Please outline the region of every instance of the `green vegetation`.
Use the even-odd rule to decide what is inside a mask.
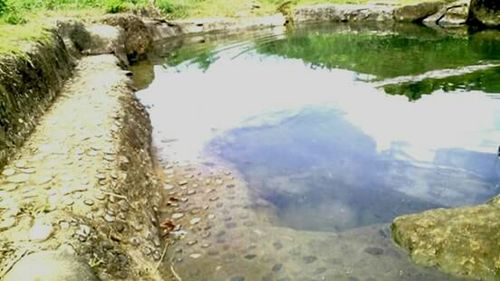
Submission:
[[[453,76],[441,79],[431,78],[420,81],[397,84],[388,85],[384,87],[386,93],[397,95],[405,95],[411,100],[418,100],[424,95],[431,94],[438,90],[442,90],[445,92],[455,91],[461,89],[468,91],[473,91],[475,90],[493,94],[500,92],[500,67],[496,67],[458,76]]]
[[[436,36],[435,38],[409,37],[404,37],[397,35],[380,35],[367,32],[361,33],[318,33],[300,32],[281,40],[259,47],[260,52],[276,54],[292,58],[299,58],[317,67],[349,69],[359,73],[370,74],[378,80],[400,76],[415,75],[434,70],[460,67],[475,64],[486,57],[482,54],[470,51],[467,37]]]

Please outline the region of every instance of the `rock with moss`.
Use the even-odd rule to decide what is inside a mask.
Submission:
[[[405,22],[421,22],[428,17],[432,15],[437,13],[444,5],[445,7],[446,2],[438,1],[440,2],[424,2],[413,5],[408,5],[397,8],[394,12],[394,17],[396,21]]]
[[[102,23],[113,26],[119,26],[124,30],[125,34],[125,47],[128,58],[132,61],[135,61],[146,55],[147,52],[151,46],[153,40],[152,35],[142,19],[140,17],[130,14],[121,14],[117,15],[108,15],[102,19]]]
[[[452,209],[437,209],[418,214],[407,215],[396,218],[392,225],[393,238],[399,245],[408,250],[413,261],[419,264],[427,266],[435,266],[448,273],[461,276],[471,277],[478,280],[496,281],[500,280],[500,195],[487,203],[477,206]]]
[[[483,25],[489,27],[493,27],[500,28],[500,1],[496,0],[472,0],[470,6],[469,19],[469,23]]]
[[[424,19],[423,23],[428,26],[454,27],[459,26],[466,24],[468,16],[469,6],[469,0],[461,0],[448,4],[441,8],[441,10],[434,14]]]
[[[57,31],[64,41],[66,47],[70,53],[74,56],[79,57],[82,51],[89,48],[91,40],[90,35],[82,21],[70,18],[65,18],[56,20]]]
[[[83,50],[83,53],[87,55],[114,54],[117,56],[124,65],[128,65],[128,61],[125,48],[125,39],[124,32],[121,27],[117,27],[108,25],[98,24],[87,25],[86,29],[90,35],[90,43],[87,49]]]
[[[394,11],[394,7],[389,5],[359,4],[317,4],[313,5],[302,6],[293,10],[293,18],[295,23],[312,22],[325,22],[329,21],[334,22],[392,22],[394,19],[393,15]]]

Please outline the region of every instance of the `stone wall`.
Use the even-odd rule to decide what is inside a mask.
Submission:
[[[294,9],[294,21],[298,23],[309,22],[323,22],[327,21],[334,22],[382,22],[386,23],[401,22],[405,22],[422,23],[433,26],[449,27],[460,26],[466,23],[468,15],[468,0],[460,0],[456,1],[444,1],[426,2],[413,5],[395,6],[397,5],[360,5],[354,4],[344,5],[328,4],[304,6]]]
[[[65,80],[70,77],[74,64],[61,37],[54,33],[49,33],[46,39],[39,42],[32,43],[23,54],[11,54],[0,56],[0,169],[7,161],[9,156],[15,149],[20,147],[35,127],[38,119],[47,109],[57,95]]]

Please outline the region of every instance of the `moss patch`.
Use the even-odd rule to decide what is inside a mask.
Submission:
[[[458,275],[472,277],[476,279],[496,281],[500,280],[500,195],[487,203],[477,206],[452,209],[441,209],[431,210],[423,213],[403,216],[396,218],[392,225],[393,238],[398,244],[409,251],[412,259],[419,264],[429,266],[437,266],[446,272]]]

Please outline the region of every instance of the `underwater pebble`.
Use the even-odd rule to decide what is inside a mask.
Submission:
[[[115,217],[109,214],[105,214],[104,216],[104,220],[107,222],[113,222],[117,219]]]
[[[201,218],[195,218],[191,219],[190,223],[191,225],[195,225],[199,223],[201,220]]]
[[[2,171],[2,175],[7,176],[7,177],[11,176],[15,174],[15,170],[11,168],[7,168],[9,169],[4,169],[6,170]]]
[[[276,264],[272,267],[272,271],[274,272],[278,272],[282,270],[283,266],[283,264],[279,263],[280,264]]]
[[[136,246],[140,245],[140,242],[139,238],[135,237],[132,237],[129,241],[131,245]]]
[[[26,168],[22,170],[22,173],[27,174],[33,174],[37,171],[33,168]]]
[[[74,200],[70,198],[66,198],[63,200],[63,204],[67,206],[70,206],[74,204]]]
[[[105,158],[103,159],[109,162],[111,162],[115,160],[115,158],[113,156],[109,155],[106,154],[103,158]]]
[[[153,251],[152,250],[150,247],[144,247],[142,251],[144,255],[148,256],[152,254]]]
[[[86,238],[90,235],[91,231],[91,228],[89,226],[85,225],[80,225],[78,230],[75,231],[75,234],[82,237]]]
[[[191,240],[193,241],[188,241],[186,244],[189,246],[193,246],[193,245],[197,244],[197,240]]]
[[[254,258],[258,256],[254,254],[247,254],[249,255],[245,255],[244,258],[250,260],[254,259]]]
[[[51,181],[52,181],[53,177],[51,176],[40,176],[36,178],[35,177],[35,181],[34,179],[35,184],[40,185],[48,183]]]
[[[153,258],[155,261],[159,261],[161,258],[161,253],[157,250],[156,249],[153,253]]]
[[[197,259],[201,257],[202,255],[198,253],[193,253],[195,254],[191,254],[190,257],[193,259]]]
[[[85,199],[84,202],[84,204],[90,206],[94,205],[94,201],[90,199]]]
[[[304,256],[303,259],[304,263],[309,264],[314,263],[317,259],[317,257],[315,256]]]
[[[219,254],[219,252],[215,250],[210,250],[206,253],[210,256],[215,256]]]
[[[12,184],[4,184],[0,186],[0,187],[2,190],[10,192],[16,190],[19,186],[20,185]]]
[[[185,216],[184,215],[183,213],[175,213],[172,215],[172,219],[179,219]]]
[[[0,231],[8,229],[12,227],[16,224],[16,218],[11,216],[1,220],[0,223]]]
[[[384,251],[382,248],[374,247],[368,247],[364,249],[364,253],[365,252],[372,255],[376,256],[381,255],[385,252]]]
[[[23,174],[17,174],[19,175],[15,175],[8,177],[8,182],[13,183],[23,183],[29,180],[29,175]]]
[[[94,197],[98,200],[102,201],[103,200],[106,198],[106,195],[102,193],[97,193]]]

